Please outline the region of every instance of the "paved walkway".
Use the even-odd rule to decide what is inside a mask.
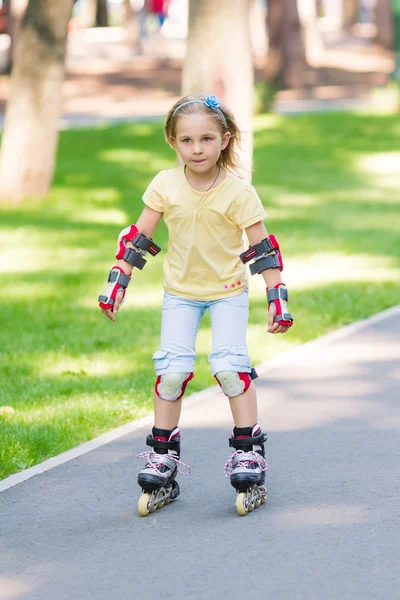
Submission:
[[[232,425],[227,404],[220,392],[211,389],[200,402],[187,401],[181,426],[183,434],[183,460],[193,467],[191,478],[180,477],[182,495],[178,501],[143,519],[135,512],[139,491],[135,481],[141,462],[134,459],[142,449],[147,426],[0,493],[0,600],[26,600],[109,600],[174,598],[200,600],[258,598],[273,600],[392,600],[398,596],[400,543],[399,469],[400,307],[309,345],[261,369],[257,384],[260,400],[260,422],[268,431],[268,503],[244,518],[237,516],[234,505],[235,493],[221,473],[229,452],[227,440]]]

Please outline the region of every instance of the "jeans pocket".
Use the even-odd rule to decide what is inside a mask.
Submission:
[[[229,349],[230,354],[229,358],[229,362],[236,367],[243,367],[247,369],[251,367],[251,361],[246,346],[230,346]]]
[[[163,369],[167,368],[169,364],[168,351],[162,350],[158,350],[153,354],[152,358],[154,362],[155,371],[156,370]]]

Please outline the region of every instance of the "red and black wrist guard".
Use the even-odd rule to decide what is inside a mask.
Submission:
[[[250,270],[252,275],[258,274],[268,269],[277,268],[281,271],[283,270],[283,262],[278,241],[276,237],[272,234],[260,242],[252,246],[249,246],[248,250],[239,255],[243,264],[247,264],[250,260],[254,260],[253,264],[250,265]]]
[[[152,239],[139,232],[135,224],[131,224],[130,226],[122,230],[119,235],[116,256],[117,259],[123,259],[134,267],[142,270],[147,261],[142,257],[148,252],[153,256],[159,253],[161,249]],[[125,247],[127,240],[131,242],[135,248],[134,249]]]
[[[290,327],[293,325],[293,319],[292,315],[288,312],[287,308],[288,296],[288,292],[286,287],[284,283],[279,283],[269,290],[267,287],[267,292],[268,308],[271,302],[273,302],[275,306],[275,312],[274,323],[278,322],[281,326]]]
[[[115,301],[116,295],[118,291],[123,290],[123,296],[122,300],[124,299],[126,291],[130,281],[130,275],[126,275],[122,269],[118,266],[115,266],[109,271],[108,284],[106,292],[98,297],[99,303],[100,308],[107,309],[112,309],[114,305]]]

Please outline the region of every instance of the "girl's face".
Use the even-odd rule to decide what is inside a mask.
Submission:
[[[176,136],[172,141],[172,145],[179,154],[182,160],[189,169],[198,173],[206,173],[215,166],[217,162],[222,150],[226,148],[232,135],[228,132],[222,135],[218,124],[213,118],[205,114],[197,113],[198,114],[184,115],[179,117],[176,125]]]

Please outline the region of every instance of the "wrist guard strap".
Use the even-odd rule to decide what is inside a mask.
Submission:
[[[243,252],[239,257],[244,265],[254,258],[254,263],[250,265],[250,270],[252,275],[258,274],[270,268],[278,268],[281,272],[283,269],[283,262],[278,241],[276,237],[272,233],[271,235],[255,245],[249,247],[247,251]],[[275,252],[272,255],[271,252]]]
[[[132,244],[136,247],[145,252],[149,252],[152,256],[156,256],[161,250],[161,249],[152,239],[147,237],[143,234],[138,232],[132,240]]]
[[[112,308],[115,302],[115,298],[118,291],[123,290],[123,299],[125,296],[127,286],[128,287],[130,280],[130,276],[125,274],[123,270],[119,266],[115,266],[109,271],[108,284],[106,292],[98,297],[100,307],[106,309]]]
[[[274,302],[275,308],[275,312],[274,323],[279,322],[279,324],[290,328],[293,324],[293,319],[292,315],[288,312],[287,308],[288,296],[288,292],[286,287],[284,283],[279,283],[271,289],[267,289],[267,295],[268,307],[271,302]]]
[[[126,248],[122,257],[123,259],[124,260],[134,267],[139,268],[137,269],[142,270],[147,261],[145,260],[139,252],[131,248]]]

